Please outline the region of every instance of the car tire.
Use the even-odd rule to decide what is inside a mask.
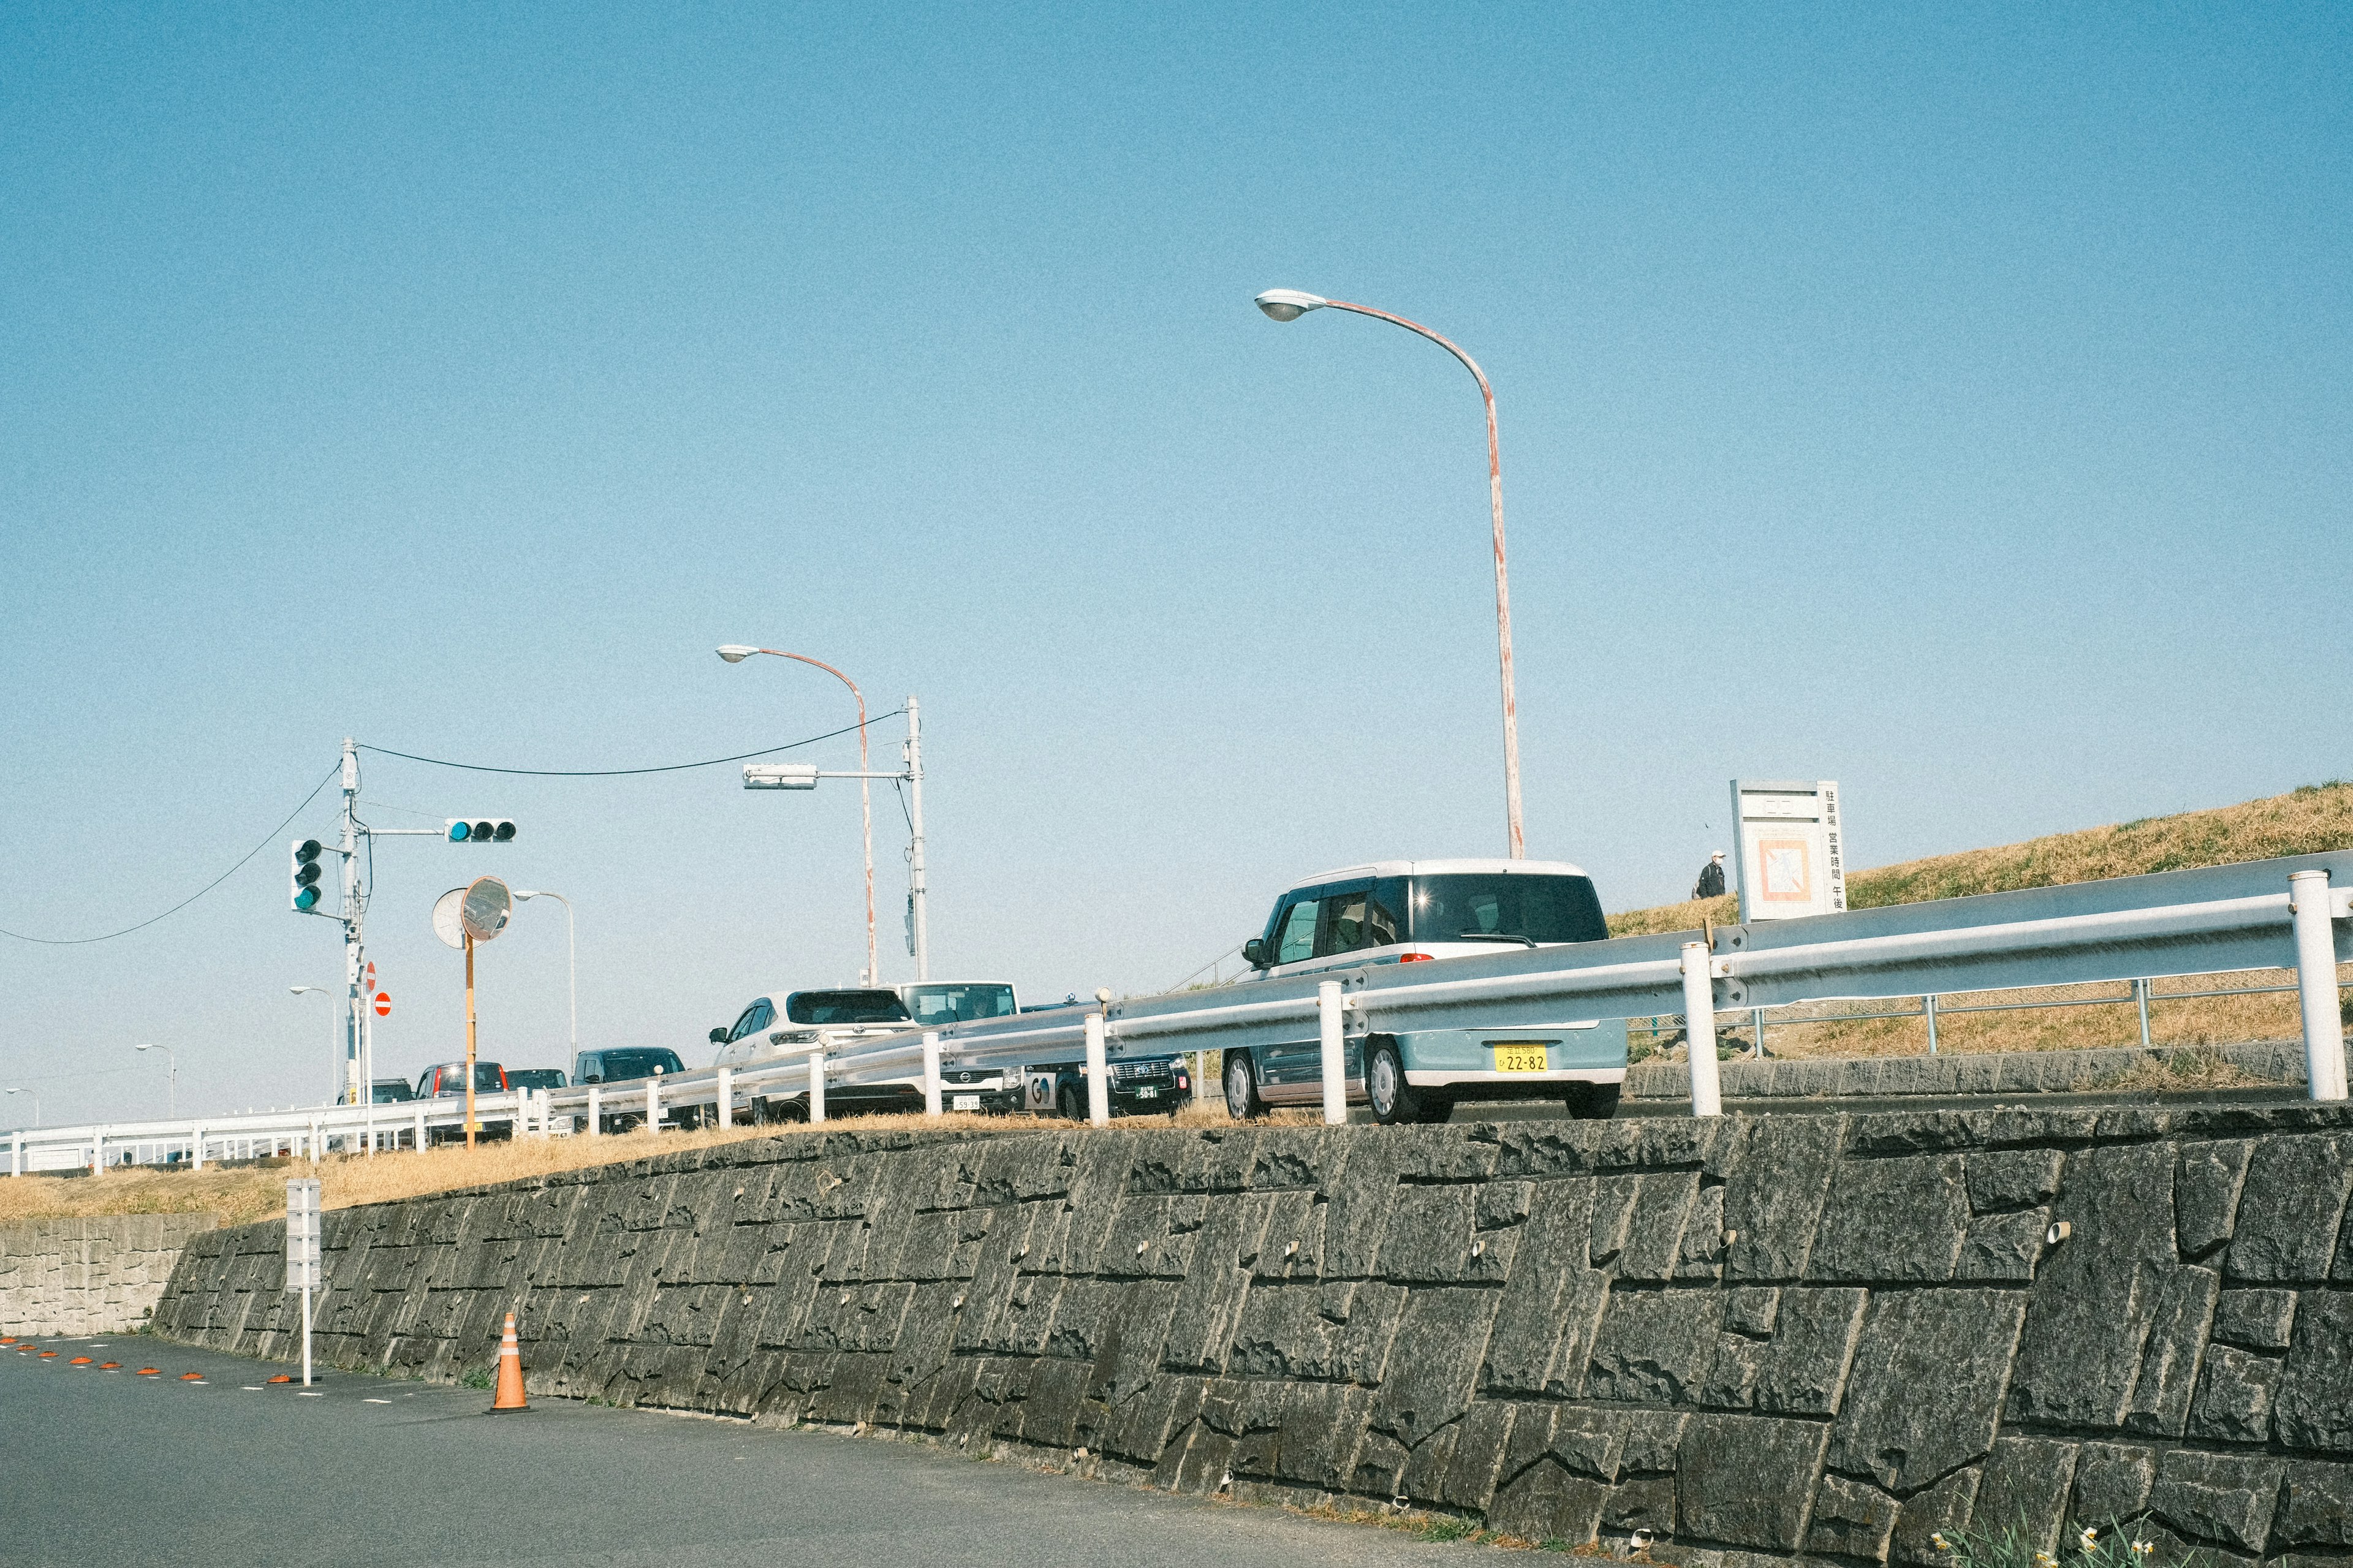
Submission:
[[[1064,1121],[1083,1121],[1088,1120],[1087,1110],[1075,1085],[1065,1083],[1057,1090],[1056,1102],[1057,1112]]]
[[[1253,1058],[1245,1051],[1228,1051],[1225,1058],[1224,1069],[1225,1100],[1229,1118],[1238,1121],[1252,1120],[1264,1115],[1267,1106],[1261,1095]]]
[[[1384,1037],[1368,1043],[1365,1057],[1365,1084],[1367,1101],[1377,1123],[1386,1126],[1418,1122],[1425,1120],[1428,1108],[1436,1102],[1436,1097],[1419,1094],[1407,1082],[1400,1055],[1394,1041]]]
[[[1565,1098],[1569,1117],[1580,1120],[1611,1120],[1618,1110],[1621,1092],[1620,1085],[1578,1083],[1568,1086]]]

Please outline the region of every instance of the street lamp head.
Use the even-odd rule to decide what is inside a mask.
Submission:
[[[142,1052],[156,1047],[152,1042],[135,1045],[134,1049]]]
[[[1324,307],[1329,303],[1325,299],[1298,290],[1276,289],[1265,291],[1256,297],[1255,302],[1263,313],[1279,323],[1294,321],[1308,311]]]
[[[759,651],[757,647],[743,645],[724,645],[716,649],[718,656],[730,664],[739,663]]]
[[[515,889],[512,896],[519,900],[526,900],[540,896],[538,890],[530,890]]]
[[[307,985],[295,985],[290,987],[290,994],[297,995],[311,992],[324,993],[325,988]]]

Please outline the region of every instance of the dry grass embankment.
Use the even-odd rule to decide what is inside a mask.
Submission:
[[[914,1115],[837,1118],[821,1129],[756,1127],[684,1131],[484,1142],[470,1152],[461,1145],[364,1156],[332,1155],[316,1166],[323,1207],[340,1208],[641,1159],[760,1137],[801,1139],[838,1131],[950,1130],[1003,1134],[1085,1127],[1060,1120],[950,1113],[934,1120]],[[282,1159],[248,1165],[174,1173],[145,1167],[112,1168],[100,1176],[45,1176],[0,1181],[0,1225],[37,1218],[215,1211],[230,1226],[284,1215],[286,1179],[313,1173],[308,1162]],[[1172,1118],[1123,1118],[1116,1125],[1124,1128],[1222,1123],[1228,1120],[1221,1101],[1193,1103]],[[1274,1111],[1278,1123],[1318,1120],[1313,1111]]]
[[[2227,807],[2139,820],[1855,872],[1848,879],[1849,905],[1862,909],[2353,847],[2353,782],[2333,781]],[[1968,1005],[2123,995],[2126,986],[2072,986],[2046,993],[1990,993],[1939,1000],[1938,1048],[1961,1054],[2137,1045],[2137,1010],[2129,1005],[1966,1014],[1949,1010]],[[2300,1032],[2295,996],[2284,994],[2168,1002],[2166,993],[2293,983],[2289,972],[2263,972],[2206,981],[2194,977],[2157,983],[2151,1013],[2151,1040],[2161,1045],[2200,1045],[2292,1037]],[[1926,1026],[1920,1018],[1786,1023],[1777,1015],[1768,1017],[1767,1047],[1774,1055],[1796,1058],[1913,1055],[1926,1049]],[[1736,922],[1737,898],[1728,896],[1624,912],[1609,921],[1613,936],[1697,930],[1703,921]],[[1800,1010],[1828,1016],[1839,1008]]]

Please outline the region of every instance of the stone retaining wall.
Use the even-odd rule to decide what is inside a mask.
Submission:
[[[1620,1542],[1647,1529],[1657,1559],[1710,1568],[1791,1561],[1932,1563],[1936,1532],[2015,1527],[2055,1552],[2065,1524],[2123,1525],[2171,1558],[2193,1543],[2224,1562],[2353,1557],[2353,1241],[2339,1237],[2353,1178],[2353,1111],[2269,1107],[1530,1122],[1382,1130],[1294,1128],[966,1136],[814,1132],[327,1216],[323,1356],[448,1379],[489,1365],[502,1313],[518,1312],[533,1391],[892,1431],[1197,1492],[1449,1510],[1534,1541]],[[195,1237],[155,1319],[158,1332],[227,1349],[286,1356],[297,1321],[274,1224]]]
[[[38,1220],[0,1227],[0,1335],[58,1337],[127,1332],[140,1326],[162,1296],[187,1237],[218,1227],[217,1215],[179,1214]]]

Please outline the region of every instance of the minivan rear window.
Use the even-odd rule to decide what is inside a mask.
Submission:
[[[896,994],[888,990],[863,989],[794,993],[787,998],[786,1012],[790,1023],[816,1026],[876,1024],[909,1021],[909,1014]]]
[[[1420,876],[1413,879],[1409,911],[1410,941],[1430,942],[1493,940],[1500,948],[1520,938],[1541,943],[1599,941],[1607,938],[1606,921],[1596,892],[1588,878],[1531,874],[1465,873]]]

